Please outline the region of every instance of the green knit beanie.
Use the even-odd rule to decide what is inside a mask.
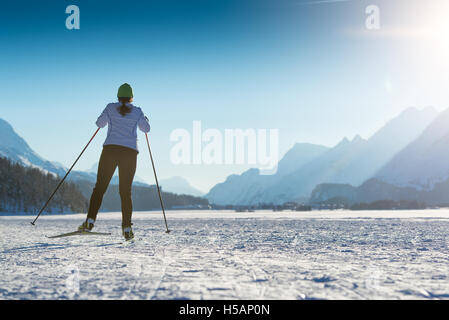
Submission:
[[[125,83],[121,85],[118,90],[117,97],[122,98],[132,98],[133,96],[133,92],[131,86],[127,83]]]

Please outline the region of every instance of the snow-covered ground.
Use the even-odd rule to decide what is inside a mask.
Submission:
[[[42,216],[34,227],[29,224],[33,216],[0,216],[0,299],[422,299],[449,298],[449,210],[427,210],[423,211],[369,212],[332,211],[310,212],[275,212],[265,211],[246,213],[219,211],[182,212],[172,211],[167,213],[171,233],[166,235],[161,212],[134,213],[134,226],[137,242],[124,245],[120,233],[121,213],[100,213],[94,230],[112,232],[111,236],[83,236],[49,239],[45,236],[72,231],[84,220],[84,214]]]

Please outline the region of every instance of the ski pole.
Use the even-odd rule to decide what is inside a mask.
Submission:
[[[95,132],[94,134],[89,141],[80,154],[73,164],[67,172],[63,178],[59,183],[56,188],[47,201],[41,209],[36,217],[31,224],[34,225],[35,225],[36,220],[38,219],[41,214],[53,197],[66,178],[73,168],[82,155],[89,145],[96,135],[100,129],[99,127]]]
[[[147,144],[151,161],[154,174],[157,188],[158,193],[161,206],[164,218],[166,229],[166,233],[170,233],[171,230],[168,229],[168,226],[165,213],[164,205],[162,199],[157,177],[154,163],[151,150],[147,133],[145,133]]]

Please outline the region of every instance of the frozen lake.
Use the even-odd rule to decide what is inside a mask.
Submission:
[[[100,213],[94,231],[112,232],[111,236],[82,236],[54,239],[45,237],[75,230],[85,218],[85,214],[42,216],[34,227],[30,225],[31,216],[0,216],[0,299],[449,299],[449,209],[415,211],[337,211],[281,212],[261,211],[250,213],[239,213],[228,211],[167,211],[168,224],[173,233],[166,234],[161,212],[135,212],[133,218],[136,243],[124,244],[120,233],[121,213]]]

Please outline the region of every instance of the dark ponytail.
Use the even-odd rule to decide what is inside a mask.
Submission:
[[[131,112],[131,108],[127,106],[126,107],[126,103],[131,101],[131,98],[123,97],[118,97],[119,101],[123,104],[121,106],[117,108],[118,112],[123,116],[127,115],[126,114]]]

